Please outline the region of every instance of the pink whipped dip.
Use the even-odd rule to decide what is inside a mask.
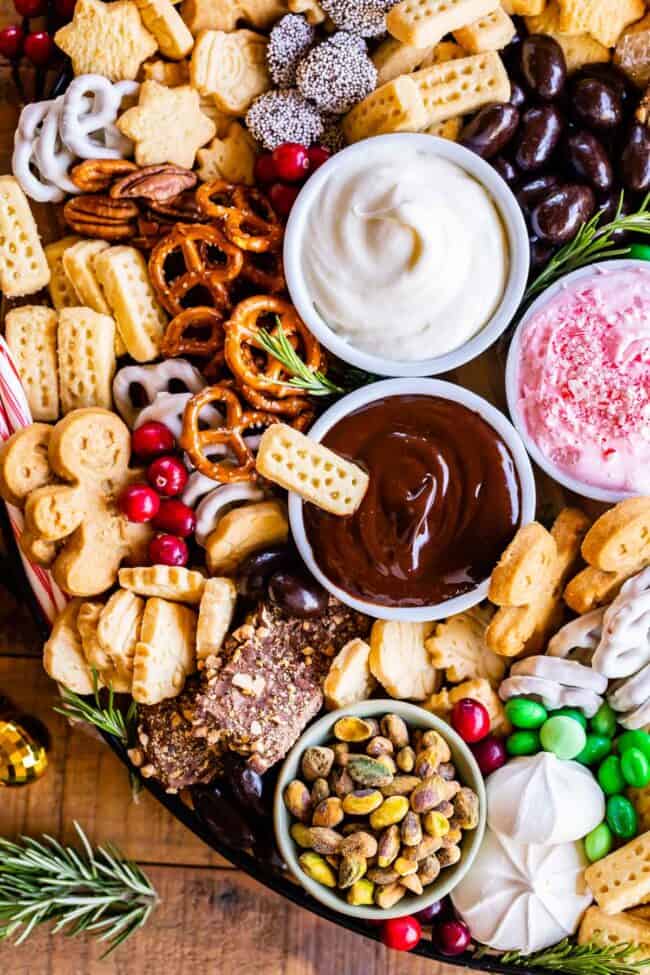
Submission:
[[[626,269],[599,270],[562,288],[529,319],[521,338],[517,383],[517,403],[528,435],[544,456],[565,474],[591,486],[629,493],[650,493],[650,266]]]

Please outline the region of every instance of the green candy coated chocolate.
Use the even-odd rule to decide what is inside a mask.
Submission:
[[[613,834],[607,822],[602,822],[591,831],[584,839],[584,847],[586,855],[590,862],[594,862],[608,855],[612,848],[613,844]]]
[[[617,723],[616,714],[612,708],[605,701],[590,721],[590,726],[593,733],[611,738],[615,736]]]
[[[642,730],[634,730],[625,732],[616,739],[616,743],[620,754],[622,754],[630,748],[636,748],[643,752],[646,758],[650,761],[650,734]]]
[[[597,775],[598,781],[604,793],[609,796],[622,792],[626,784],[622,774],[620,758],[615,755],[610,755],[600,765]]]
[[[537,753],[540,749],[540,738],[538,732],[534,730],[522,730],[512,733],[506,740],[505,744],[507,753],[512,756],[531,755]]]
[[[628,257],[640,260],[650,261],[650,245],[636,243],[630,246]]]
[[[642,788],[650,782],[650,764],[642,751],[639,748],[633,747],[624,751],[620,759],[622,775],[628,785],[638,788]]]
[[[585,730],[579,722],[569,715],[556,713],[547,720],[540,730],[540,741],[544,750],[554,753],[560,759],[567,760],[575,758],[584,749],[587,737]]]
[[[621,795],[613,795],[608,798],[606,808],[606,817],[607,823],[614,834],[623,839],[632,839],[637,833],[638,825],[636,812],[634,807],[628,799]]]
[[[583,729],[587,730],[587,720],[584,714],[577,708],[564,707],[564,708],[557,709],[549,712],[549,718],[562,716],[563,717],[568,717],[580,723]]]
[[[603,735],[589,734],[588,733],[585,746],[581,752],[576,757],[577,761],[587,766],[596,764],[608,755],[612,747],[612,739]]]
[[[540,703],[536,701],[522,697],[509,699],[505,705],[505,712],[512,725],[521,729],[537,729],[546,721],[548,716],[545,707]]]

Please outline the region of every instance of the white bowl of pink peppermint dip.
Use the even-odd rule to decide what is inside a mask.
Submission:
[[[650,263],[636,260],[617,260],[591,265],[568,275],[547,290],[531,305],[517,328],[510,347],[505,378],[510,415],[534,462],[555,480],[580,495],[612,503],[631,495],[650,494]]]

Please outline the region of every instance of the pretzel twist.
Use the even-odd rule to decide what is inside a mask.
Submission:
[[[240,249],[227,240],[217,227],[200,224],[177,224],[152,250],[149,260],[149,272],[153,288],[159,301],[168,313],[176,316],[185,309],[184,300],[194,288],[201,288],[208,292],[215,308],[225,308],[229,302],[229,294],[227,284],[237,278],[243,266],[243,255]],[[180,258],[182,265],[181,273],[169,279],[166,264],[171,257]],[[215,250],[225,257],[225,262],[216,261],[210,253]]]
[[[186,309],[174,317],[167,326],[161,345],[161,351],[164,356],[173,358],[186,355],[191,355],[208,358],[213,369],[224,364],[224,316],[218,309],[205,306],[198,306]]]
[[[243,250],[260,253],[278,249],[282,238],[282,229],[279,219],[265,195],[256,188],[228,183],[224,180],[217,180],[202,185],[197,191],[196,200],[202,212],[212,219],[222,221],[223,230],[227,238]]]

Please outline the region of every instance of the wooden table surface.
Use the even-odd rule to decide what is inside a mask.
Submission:
[[[89,940],[52,937],[42,930],[22,946],[0,945],[0,972],[9,975],[159,975],[163,970],[178,975],[316,975],[451,975],[452,969],[423,959],[388,951],[374,941],[353,934],[296,907],[232,867],[191,834],[146,792],[136,805],[132,800],[126,771],[106,745],[71,727],[52,710],[57,690],[42,669],[40,657],[42,639],[27,607],[0,585],[0,692],[10,697],[20,709],[41,719],[51,736],[50,768],[40,781],[26,788],[0,790],[0,837],[33,836],[46,832],[64,841],[74,840],[73,821],[77,819],[94,843],[110,840],[145,867],[161,897],[161,904],[144,930],[104,962],[99,962],[100,948]],[[9,172],[9,160],[18,107],[8,68],[0,66],[0,173]],[[0,27],[16,19],[9,0],[0,0]]]

